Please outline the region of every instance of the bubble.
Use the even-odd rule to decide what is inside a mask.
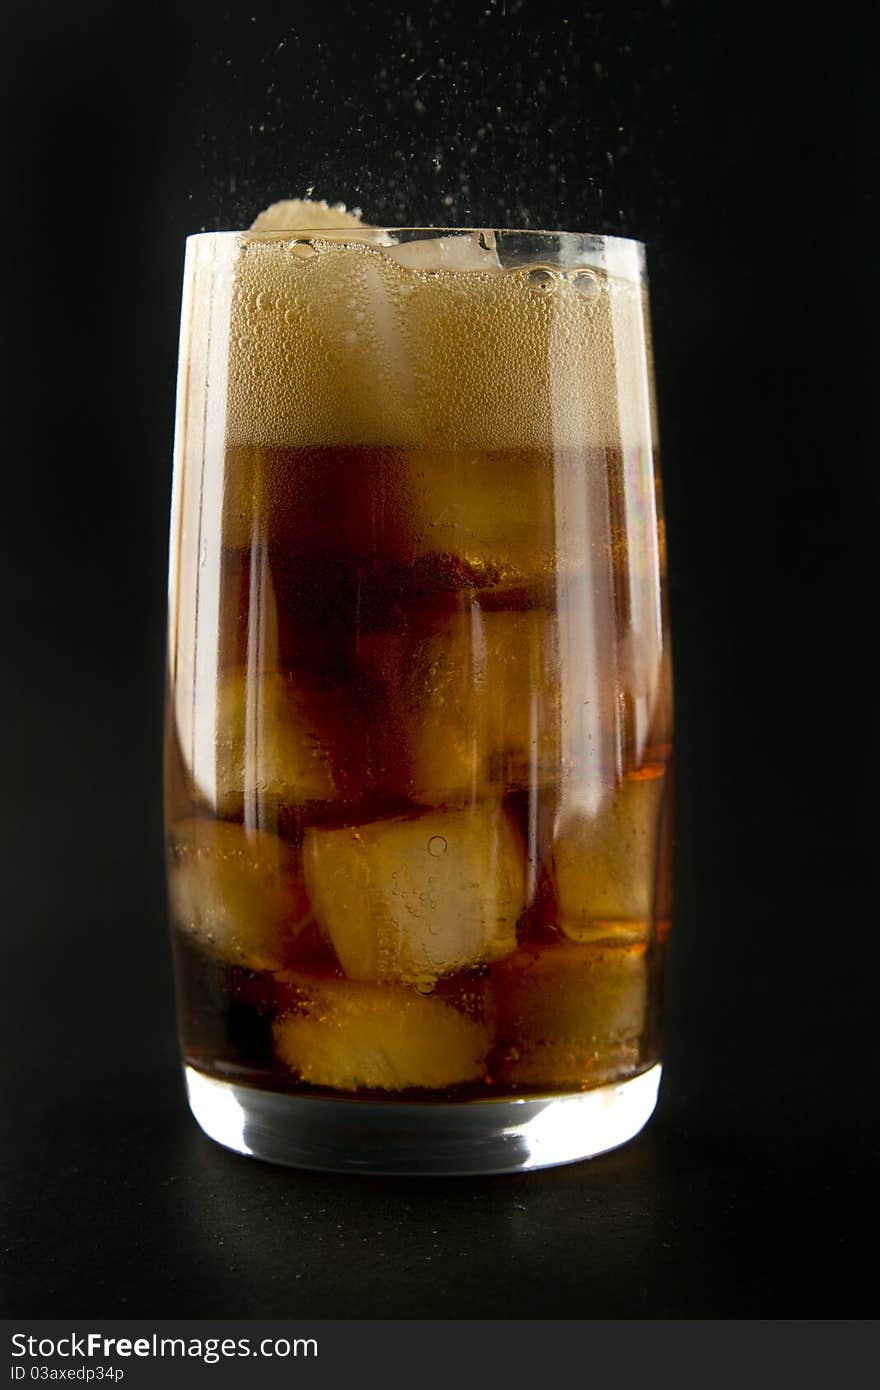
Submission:
[[[428,843],[428,853],[434,857],[439,858],[445,855],[448,847],[447,840],[441,835],[436,835],[431,837]]]
[[[600,293],[601,288],[598,276],[593,271],[584,269],[573,272],[568,276],[569,281],[574,288],[586,298],[596,298]]]
[[[543,267],[538,267],[529,271],[527,277],[527,282],[530,288],[542,294],[551,294],[557,289],[557,278],[553,271]]]
[[[288,243],[288,249],[293,256],[303,260],[314,258],[318,253],[311,241],[307,240],[296,239]]]

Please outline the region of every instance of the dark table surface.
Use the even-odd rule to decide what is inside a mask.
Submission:
[[[22,1316],[460,1318],[868,1317],[876,1315],[876,1292],[866,1282],[875,1241],[863,1203],[874,1180],[870,1154],[862,1144],[684,1134],[661,1120],[635,1144],[590,1163],[529,1175],[460,1181],[351,1179],[272,1168],[234,1157],[202,1138],[183,1112],[172,1076],[159,1072],[82,1097],[53,1100],[51,1118],[31,1110],[41,1127],[13,1193],[13,1220],[7,1223],[10,1281],[7,1313]]]
[[[738,1023],[729,988],[719,988],[714,1007],[691,1007],[681,987],[697,978],[681,964],[672,999],[668,1061],[659,1111],[643,1135],[617,1152],[556,1170],[475,1180],[356,1178],[281,1169],[230,1154],[201,1135],[185,1108],[170,1024],[171,980],[163,929],[137,932],[146,915],[161,916],[159,887],[150,897],[145,883],[139,907],[88,912],[66,903],[67,934],[50,956],[18,942],[5,1016],[16,1044],[4,1110],[4,1313],[17,1316],[412,1317],[868,1317],[877,1311],[873,1280],[878,1146],[869,1117],[875,1098],[869,1072],[820,1065],[831,1039],[804,1038],[800,1053],[766,1024],[747,980],[754,1026],[732,1046],[724,1032]],[[811,1005],[803,1014],[804,1030],[822,1025]],[[833,1039],[849,1060],[852,1035]],[[833,983],[837,961],[831,952],[825,977]]]

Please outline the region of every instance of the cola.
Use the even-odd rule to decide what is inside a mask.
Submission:
[[[544,259],[488,234],[367,236],[350,231],[192,238],[184,327],[172,559],[166,790],[170,904],[178,966],[181,1032],[187,1066],[206,1077],[298,1096],[445,1101],[575,1094],[629,1081],[657,1065],[671,881],[672,707],[662,514],[653,426],[649,333],[644,283],[621,251],[586,265],[558,238]]]

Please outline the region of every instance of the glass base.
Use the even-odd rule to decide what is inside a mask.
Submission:
[[[323,1171],[408,1175],[471,1175],[504,1173],[548,1167],[589,1158],[625,1143],[642,1129],[655,1107],[661,1072],[660,1064],[628,1081],[573,1094],[537,1098],[446,1103],[389,1102],[303,1097],[222,1081],[186,1066],[185,1075],[191,1109],[203,1132],[227,1148],[277,1164]]]

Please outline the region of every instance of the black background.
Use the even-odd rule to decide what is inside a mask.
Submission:
[[[875,1308],[877,980],[875,684],[877,468],[869,421],[875,393],[868,158],[879,134],[872,96],[874,36],[841,7],[815,27],[802,6],[504,3],[241,5],[154,2],[140,8],[86,1],[17,9],[7,46],[4,277],[9,302],[3,482],[3,958],[7,1031],[5,1310],[18,1315],[668,1317],[869,1316]],[[234,1158],[203,1139],[185,1113],[178,1076],[162,870],[160,747],[170,457],[183,239],[191,230],[245,226],[267,201],[315,187],[315,196],[361,204],[373,220],[565,227],[632,234],[648,242],[669,537],[678,734],[676,909],[664,1085],[659,1116],[635,1144],[590,1164],[522,1177],[475,1181],[357,1180],[288,1172]]]

